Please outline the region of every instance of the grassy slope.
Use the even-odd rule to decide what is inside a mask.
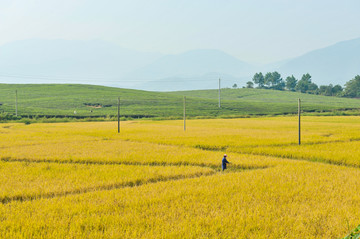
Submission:
[[[233,104],[238,104],[247,105],[249,109],[255,106],[259,114],[269,111],[270,113],[285,112],[283,113],[292,112],[296,112],[297,103],[297,99],[301,99],[303,109],[306,111],[324,111],[338,109],[356,109],[360,108],[360,99],[353,99],[336,97],[332,97],[317,95],[305,94],[297,92],[281,91],[258,89],[221,89],[221,98],[225,106],[229,101]],[[173,92],[173,94],[182,95],[195,98],[218,100],[218,90],[201,90],[197,91],[185,91]]]
[[[117,98],[121,96],[122,114],[158,115],[161,114],[161,106],[156,107],[158,103],[167,102],[170,109],[183,98],[176,96],[172,96],[162,93],[157,93],[100,86],[86,85],[50,85],[46,84],[32,85],[14,85],[0,84],[0,103],[4,103],[0,108],[7,112],[14,112],[15,90],[18,90],[18,106],[19,114],[60,115],[73,115],[75,110],[78,115],[113,115],[117,114]],[[104,105],[111,105],[111,107],[96,108],[92,108],[84,105],[84,103],[98,103]]]
[[[257,114],[272,114],[295,113],[297,109],[297,98],[302,98],[304,111],[325,111],[342,108],[359,108],[360,100],[310,95],[292,92],[252,89],[222,89],[222,108],[218,109],[218,90],[187,91],[164,93],[114,88],[110,87],[87,85],[58,85],[38,84],[20,85],[0,84],[0,105],[0,112],[15,113],[15,90],[18,90],[18,111],[20,115],[59,115],[72,116],[76,110],[78,116],[101,116],[117,114],[117,97],[121,96],[121,115],[134,116],[181,117],[183,113],[183,96],[187,96],[187,116],[207,116],[211,117],[224,116],[235,116]],[[110,105],[112,107],[94,108],[84,105],[84,103],[98,103],[104,105]]]

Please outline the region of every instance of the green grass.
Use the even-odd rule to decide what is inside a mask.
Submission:
[[[343,238],[344,239],[359,239],[360,237],[360,225],[352,231],[349,235]]]
[[[283,91],[270,90],[260,89],[243,89],[221,89],[221,98],[226,101],[228,100],[243,103],[270,104],[275,104],[284,105],[288,104],[292,105],[297,104],[297,99],[300,98],[302,102],[304,107],[309,107],[312,105],[317,110],[325,109],[354,108],[360,108],[360,99],[351,99],[347,98],[333,97],[318,95],[306,94],[297,92]],[[197,91],[184,91],[174,92],[175,94],[206,99],[218,99],[218,90],[199,90]]]
[[[117,113],[117,97],[121,97],[121,115],[125,117],[140,118],[146,117],[155,118],[181,118],[183,114],[183,96],[187,97],[186,102],[187,116],[203,118],[228,117],[244,117],[255,115],[270,115],[293,114],[297,112],[297,99],[301,97],[303,110],[307,112],[313,112],[317,114],[327,114],[322,112],[331,112],[335,114],[346,109],[360,109],[360,100],[343,98],[312,95],[293,92],[255,89],[221,89],[221,110],[218,106],[218,90],[207,90],[172,92],[152,92],[91,85],[49,84],[0,84],[0,112],[15,114],[15,89],[18,93],[18,114],[22,116],[73,117],[114,117]],[[350,114],[359,114],[358,110],[353,110]],[[99,109],[89,106],[100,105]]]
[[[61,85],[57,84],[51,85],[46,84],[32,85],[14,85],[0,84],[0,103],[4,104],[0,107],[0,111],[15,113],[15,90],[18,90],[18,114],[23,115],[70,116],[74,116],[74,111],[76,111],[76,116],[104,116],[117,114],[117,98],[121,96],[121,114],[135,116],[166,116],[166,110],[173,112],[179,101],[181,105],[182,97],[178,96],[171,96],[163,93],[147,92],[143,91],[122,89],[109,87],[88,85],[71,85],[67,84]],[[108,107],[94,108],[84,104],[100,104]]]
[[[231,104],[240,111],[246,114],[266,114],[264,115],[273,114],[289,114],[297,112],[297,101],[300,97],[303,111],[306,112],[314,112],[318,114],[325,114],[321,112],[334,112],[331,114],[337,114],[333,111],[346,111],[350,114],[359,114],[360,104],[360,99],[354,99],[307,94],[296,92],[282,91],[259,89],[243,89],[221,89],[222,106],[227,107]],[[200,90],[196,91],[185,91],[173,92],[173,94],[202,99],[214,100],[218,100],[218,90]],[[354,110],[358,112],[350,112]]]

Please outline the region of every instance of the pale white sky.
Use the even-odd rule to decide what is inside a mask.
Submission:
[[[0,45],[17,40],[32,39],[32,38],[81,40],[100,39],[112,42],[126,48],[150,52],[160,52],[166,54],[173,54],[195,49],[220,49],[243,60],[253,63],[267,63],[294,57],[315,49],[325,47],[340,41],[347,40],[360,37],[360,26],[358,18],[360,7],[360,0],[205,0],[0,0]]]

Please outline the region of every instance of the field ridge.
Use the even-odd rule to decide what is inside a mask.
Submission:
[[[37,163],[49,163],[66,164],[70,164],[101,165],[122,165],[145,166],[188,166],[208,168],[220,171],[219,164],[215,165],[213,164],[199,163],[177,162],[157,162],[153,161],[148,163],[134,162],[130,162],[126,161],[122,162],[118,161],[112,161],[104,162],[106,161],[83,160],[63,160],[41,159],[27,159],[25,158],[21,159],[17,159],[9,157],[0,157],[0,161],[5,162],[14,162]],[[256,169],[265,169],[271,166],[239,165],[233,165],[232,168],[234,171],[238,171]]]
[[[23,195],[8,196],[0,197],[0,201],[2,204],[6,204],[10,203],[14,201],[24,202],[25,201],[29,201],[41,199],[46,199],[58,197],[62,197],[70,195],[82,194],[97,191],[106,191],[118,189],[123,188],[127,188],[139,186],[147,184],[162,182],[169,181],[194,178],[204,176],[208,176],[212,175],[216,173],[215,171],[211,172],[200,172],[188,175],[177,175],[165,177],[160,177],[143,180],[138,180],[122,183],[116,183],[112,184],[95,186],[95,187],[82,188],[61,192],[51,192],[43,194]]]

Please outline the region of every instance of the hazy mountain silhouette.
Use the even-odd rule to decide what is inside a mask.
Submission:
[[[190,77],[199,76],[210,73],[222,73],[237,76],[242,76],[248,74],[251,70],[251,66],[247,63],[243,62],[236,58],[219,50],[213,50],[194,50],[175,55],[167,55],[160,58],[147,66],[137,70],[131,74],[137,78],[156,79],[171,77]]]
[[[217,89],[219,85],[219,79],[221,79],[221,87],[232,87],[235,83],[239,87],[243,86],[245,83],[242,85],[238,82],[246,82],[247,78],[237,77],[230,75],[222,73],[223,74],[217,73],[209,73],[200,76],[188,77],[173,77],[165,78],[157,80],[152,80],[144,82],[142,81],[138,83],[135,87],[139,89],[144,89],[152,91],[178,91],[183,90],[206,89]]]
[[[201,89],[213,89],[218,87],[218,79],[222,78],[223,86],[228,86],[244,81],[241,76],[249,75],[252,70],[252,66],[230,55],[219,50],[205,49],[200,50],[194,50],[179,54],[173,55],[167,55],[162,57],[145,67],[138,69],[130,74],[127,78],[134,79],[140,79],[147,82],[138,84],[138,87],[143,87],[150,90],[178,90]]]
[[[42,83],[40,82],[57,83],[62,81],[80,83],[114,84],[125,75],[135,69],[146,65],[163,55],[152,53],[144,53],[122,48],[114,44],[98,40],[85,41],[65,40],[41,40],[36,39],[30,40],[18,41],[7,44],[0,47],[0,75],[15,75],[20,77],[7,78],[15,83],[25,82]]]
[[[17,41],[0,46],[0,82],[5,83],[80,83],[93,84],[150,90],[168,90],[213,89],[218,87],[218,79],[222,78],[222,87],[230,87],[235,83],[240,87],[244,86],[252,77],[255,72],[278,71],[284,78],[292,74],[298,78],[305,73],[310,73],[316,84],[343,84],[352,79],[355,75],[360,74],[360,38],[342,42],[328,47],[310,52],[299,57],[260,67],[255,67],[219,50],[194,50],[174,55],[164,55],[153,53],[145,53],[122,48],[114,44],[99,40],[84,41],[68,40],[31,40]]]
[[[277,69],[282,75],[284,78],[288,75],[292,74],[298,78],[301,78],[302,74],[309,73],[312,77],[313,82],[319,85],[338,84],[343,85],[360,73],[360,38],[357,39],[340,42],[331,46],[321,49],[315,50],[301,56],[289,60]]]

